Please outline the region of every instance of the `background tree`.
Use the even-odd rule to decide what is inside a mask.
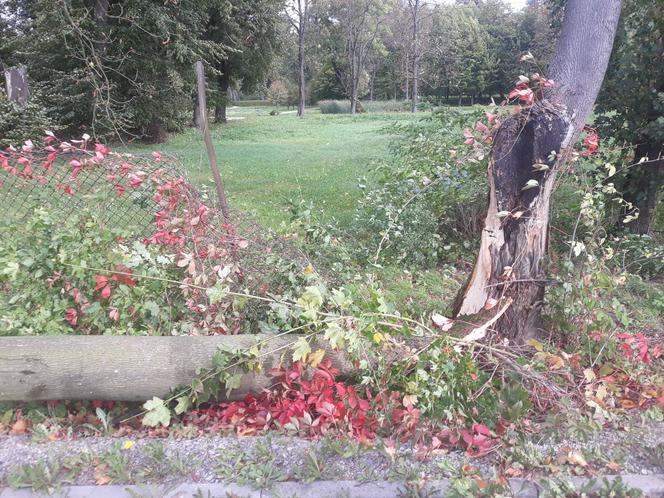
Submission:
[[[447,97],[451,94],[457,94],[460,105],[464,95],[470,95],[472,104],[475,97],[485,91],[488,73],[491,66],[490,54],[488,48],[489,42],[487,33],[474,15],[470,8],[455,6],[442,6],[434,12],[430,44],[434,47],[428,55],[427,65],[432,83],[437,87],[442,89]]]
[[[309,22],[310,8],[312,4],[312,0],[291,0],[287,6],[287,16],[295,32],[297,38],[298,56],[298,103],[297,116],[302,117],[304,116],[306,101],[306,86],[305,63],[306,37],[306,33]]]
[[[618,140],[630,144],[634,154],[630,162],[638,163],[645,157],[645,162],[634,165],[628,164],[622,175],[621,191],[624,197],[640,210],[638,218],[626,225],[633,233],[646,234],[650,231],[654,211],[661,198],[664,181],[664,78],[664,11],[658,3],[644,0],[626,0],[607,77],[598,101],[598,111],[606,113],[598,118],[597,122],[604,135],[612,136]]]
[[[425,0],[407,0],[408,13],[410,18],[411,40],[411,45],[410,54],[411,62],[410,66],[412,78],[411,101],[411,112],[416,113],[419,95],[419,77],[421,52],[422,48],[421,46],[422,42],[420,34],[423,12],[426,6]]]
[[[346,60],[344,75],[347,94],[350,100],[351,115],[356,113],[360,94],[360,84],[364,74],[366,58],[377,36],[383,21],[383,6],[376,0],[340,0],[331,13],[339,20],[344,39]]]
[[[185,1],[164,3],[154,0],[130,0],[109,2],[93,0],[29,0],[24,2],[26,14],[26,28],[14,39],[0,44],[11,52],[13,61],[26,65],[36,97],[55,126],[64,133],[80,135],[84,130],[101,137],[111,135],[163,140],[165,131],[180,129],[188,123],[193,81],[192,65],[195,60],[213,61],[221,57],[229,47],[203,39],[209,5],[222,3],[226,0]]]
[[[215,105],[215,119],[219,122],[225,122],[227,105],[229,100],[229,88],[232,86],[244,92],[254,92],[265,80],[272,66],[272,60],[279,51],[281,38],[283,34],[281,22],[284,5],[283,0],[233,0],[226,6],[213,8],[210,13],[206,37],[216,43],[230,48],[224,55],[212,64],[217,73],[216,84],[217,92],[212,101]]]
[[[562,31],[550,69],[550,77],[555,80],[555,87],[543,94],[526,113],[520,113],[504,120],[494,137],[489,167],[489,206],[482,233],[479,255],[469,281],[459,294],[455,308],[459,315],[474,314],[482,310],[490,299],[503,300],[500,306],[507,306],[495,327],[503,335],[521,343],[534,334],[539,327],[541,306],[544,294],[545,266],[551,194],[557,172],[567,161],[596,99],[607,67],[620,14],[620,0],[569,0],[566,5]],[[546,168],[532,168],[536,164],[545,164]]]

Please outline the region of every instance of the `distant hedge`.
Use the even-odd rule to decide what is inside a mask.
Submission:
[[[377,113],[390,112],[402,112],[410,110],[410,101],[388,100],[383,101],[361,101],[361,112]],[[350,101],[346,100],[323,100],[318,102],[318,105],[322,114],[341,114],[350,113]]]
[[[253,99],[251,100],[244,100],[236,101],[231,103],[232,106],[245,107],[270,107],[274,105],[268,100]]]

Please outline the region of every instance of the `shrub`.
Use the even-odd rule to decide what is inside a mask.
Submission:
[[[323,100],[318,102],[319,107],[322,114],[346,114],[350,113],[350,101],[330,100]]]
[[[181,295],[176,289],[160,280],[138,281],[131,277],[133,273],[164,278],[176,278],[179,271],[163,246],[148,246],[137,240],[131,240],[131,231],[101,223],[93,211],[87,210],[65,218],[40,207],[16,231],[16,222],[0,221],[3,233],[12,233],[12,237],[5,237],[0,248],[0,310],[1,335],[47,335],[77,333],[100,334],[112,330],[118,334],[170,334],[172,326],[186,308]],[[88,269],[112,269],[126,274],[112,275]]]
[[[379,101],[362,100],[358,106],[358,112],[376,113],[397,112],[404,112],[410,110],[410,101],[391,100]],[[322,100],[318,102],[321,114],[345,114],[350,113],[350,101],[346,100]],[[418,107],[419,110],[424,110],[427,106],[421,103]]]
[[[398,112],[410,111],[410,102],[401,100],[387,100],[385,101],[363,101],[362,104],[366,112],[371,113]]]
[[[23,106],[9,101],[6,97],[3,92],[0,92],[0,149],[12,145],[19,145],[29,138],[37,136],[41,136],[46,129],[51,129],[52,124],[45,111],[34,97],[28,103]]]
[[[414,124],[399,127],[399,132],[405,137],[394,146],[392,160],[375,168],[371,173],[372,186],[361,185],[365,192],[355,217],[353,230],[363,242],[358,245],[359,256],[373,261],[380,259],[409,264],[434,265],[441,260],[454,260],[467,252],[479,235],[486,207],[486,161],[482,153],[464,144],[463,128],[484,116],[478,109],[471,112],[446,109]]]

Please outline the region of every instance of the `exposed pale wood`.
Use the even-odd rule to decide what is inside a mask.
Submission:
[[[469,315],[480,312],[488,298],[512,298],[512,305],[495,325],[500,334],[521,343],[538,332],[544,295],[545,271],[551,196],[557,172],[568,161],[573,146],[597,97],[608,63],[620,12],[620,0],[569,0],[566,5],[562,32],[548,76],[555,80],[555,86],[526,113],[510,117],[504,121],[494,138],[488,172],[490,188],[488,212],[482,234],[481,245],[474,269],[467,283],[457,296],[454,314]],[[546,171],[532,169],[535,163],[546,164]],[[524,189],[527,182],[537,181],[534,188]]]
[[[164,398],[173,387],[190,384],[198,368],[210,368],[213,353],[219,349],[245,349],[265,340],[260,351],[267,352],[282,348],[279,352],[266,355],[262,360],[263,374],[245,376],[239,389],[231,395],[237,399],[249,392],[257,392],[270,385],[269,371],[283,361],[288,362],[291,354],[287,346],[295,340],[297,336],[238,335],[234,336],[207,336],[203,337],[185,336],[168,337],[102,336],[12,337],[0,338],[0,401],[21,401],[59,399],[80,400],[98,399],[103,400],[142,401],[156,396]],[[329,343],[311,346],[326,349],[326,357],[332,360],[335,367],[346,373],[353,372],[353,367],[343,355],[330,349]]]

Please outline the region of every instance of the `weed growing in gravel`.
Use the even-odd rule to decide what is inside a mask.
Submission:
[[[118,443],[98,457],[98,463],[95,469],[95,479],[98,484],[123,484],[132,481],[132,473],[129,467],[129,459]]]
[[[577,487],[570,481],[558,478],[552,479],[541,479],[539,482],[540,492],[539,496],[543,498],[637,498],[643,496],[642,492],[637,489],[631,488],[623,482],[621,477],[611,480],[604,478],[601,480],[592,479],[582,487]]]
[[[325,468],[324,462],[320,459],[314,450],[310,449],[305,458],[305,462],[303,467],[297,476],[299,480],[309,483],[323,479]]]
[[[13,488],[30,488],[34,491],[52,493],[59,487],[64,484],[72,484],[76,475],[64,467],[54,460],[47,462],[41,462],[23,465],[12,472],[8,475],[7,480],[8,484]]]
[[[288,476],[275,465],[273,452],[270,439],[257,441],[252,452],[241,450],[224,449],[219,459],[219,465],[217,469],[217,475],[223,480],[230,482],[235,482],[242,485],[249,485],[256,489],[270,489],[274,483],[286,480]]]
[[[353,458],[358,457],[363,447],[360,443],[354,440],[333,435],[327,435],[322,439],[321,450],[325,454],[331,455],[343,458]]]

